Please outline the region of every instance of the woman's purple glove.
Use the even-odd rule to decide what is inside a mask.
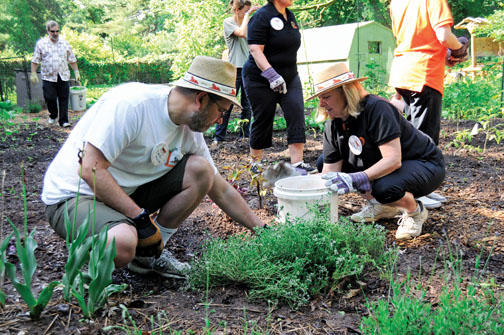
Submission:
[[[261,76],[265,78],[269,81],[270,85],[270,88],[275,92],[286,94],[287,90],[286,83],[282,76],[277,73],[272,67],[270,67],[263,72],[262,71]]]
[[[354,192],[357,191],[361,193],[365,193],[371,191],[371,186],[367,175],[363,172],[350,173],[350,174],[339,172],[330,172],[322,175],[322,179],[326,179],[328,180],[325,184],[330,190],[340,195],[346,194],[350,192]]]

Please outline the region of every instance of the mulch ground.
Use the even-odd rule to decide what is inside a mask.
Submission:
[[[359,333],[360,319],[367,314],[366,299],[373,301],[386,298],[389,289],[387,281],[379,278],[369,278],[365,284],[364,293],[346,297],[340,295],[328,294],[318,297],[307,306],[293,312],[286,306],[270,305],[266,302],[249,302],[245,291],[239,287],[221,288],[210,291],[207,299],[204,292],[187,291],[184,281],[163,279],[158,276],[140,276],[123,269],[114,271],[114,281],[130,284],[125,292],[110,299],[108,305],[91,321],[83,320],[78,305],[65,303],[58,288],[39,321],[30,321],[26,306],[7,279],[1,287],[7,295],[7,302],[0,314],[0,334],[92,334],[103,333],[103,327],[122,323],[120,303],[128,308],[137,325],[145,330],[152,330],[149,317],[163,314],[165,334],[169,334],[168,329],[197,333],[202,333],[207,321],[214,334],[239,334],[252,328],[266,330],[273,334],[346,334]],[[487,142],[485,151],[475,149],[484,146],[485,134],[475,135],[470,146],[458,147],[454,141],[457,130],[473,128],[471,122],[443,121],[441,147],[445,156],[447,176],[439,191],[449,200],[441,208],[431,211],[421,236],[413,240],[399,243],[394,240],[396,225],[395,220],[383,220],[378,223],[386,227],[388,244],[398,246],[400,250],[397,273],[400,279],[410,273],[421,281],[430,279],[428,299],[435,303],[445,282],[444,260],[456,254],[462,261],[462,276],[468,280],[473,276],[476,259],[480,257],[487,262],[481,276],[488,280],[493,279],[497,291],[504,292],[504,147],[493,142]],[[43,175],[48,165],[71,130],[47,125],[45,112],[35,115],[26,115],[19,117],[13,133],[8,133],[5,128],[0,131],[1,212],[0,233],[2,238],[12,231],[7,218],[21,230],[25,219],[21,183],[21,164],[24,163],[27,194],[27,214],[28,230],[36,229],[35,238],[38,244],[36,255],[38,265],[33,284],[34,290],[39,290],[52,280],[60,280],[64,272],[66,253],[65,243],[51,230],[44,217],[44,206],[40,199]],[[182,260],[188,261],[199,255],[204,241],[210,236],[226,237],[246,230],[237,225],[209,200],[205,199],[174,235],[167,246]],[[230,134],[228,141],[210,150],[221,173],[227,174],[225,167],[248,159],[248,143]],[[265,196],[261,210],[255,188],[249,188],[249,180],[242,178],[239,185],[247,202],[265,223],[274,220],[276,200],[270,192]],[[321,135],[309,132],[304,159],[313,165],[321,150]],[[274,146],[265,153],[270,161],[285,159],[286,143],[283,132],[275,133]],[[357,196],[340,197],[340,215],[348,215],[359,210],[364,201]],[[17,262],[13,248],[9,248],[8,261]],[[73,123],[78,119],[79,114],[72,114]],[[127,333],[123,329],[114,333]]]

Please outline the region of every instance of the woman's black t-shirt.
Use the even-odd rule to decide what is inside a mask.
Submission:
[[[287,21],[277,10],[272,3],[268,3],[257,11],[251,19],[248,25],[247,41],[249,45],[253,44],[264,45],[264,55],[273,68],[288,82],[294,78],[297,74],[297,52],[301,43],[301,37],[296,20],[292,12],[286,9]],[[267,80],[260,76],[261,70],[258,68],[251,53],[249,58],[243,67],[244,75],[248,76],[252,80],[264,81],[267,85]]]
[[[423,160],[427,161],[443,159],[441,152],[434,143],[427,135],[413,127],[389,102],[375,95],[368,95],[361,100],[359,105],[360,113],[356,118],[351,116],[345,121],[337,119],[327,121],[324,133],[323,147],[324,163],[335,163],[343,159],[343,172],[363,171],[378,162],[383,157],[378,147],[396,138],[400,138],[402,161],[411,160]],[[349,139],[353,134],[360,140],[362,147],[362,152],[358,155],[350,150]]]

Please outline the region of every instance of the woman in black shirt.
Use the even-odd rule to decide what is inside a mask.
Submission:
[[[359,83],[367,78],[355,78],[353,73],[349,71],[345,63],[336,63],[315,76],[315,95],[308,99],[319,97],[319,116],[327,121],[324,133],[323,154],[323,178],[328,180],[327,185],[332,191],[342,194],[357,190],[370,202],[363,210],[350,218],[355,221],[371,221],[382,218],[391,218],[403,211],[396,234],[396,239],[409,239],[420,235],[428,213],[421,202],[417,202],[415,198],[429,194],[441,184],[445,175],[444,163],[442,153],[428,136],[416,129],[400,115],[396,108],[386,100],[370,94]]]
[[[292,4],[293,0],[268,0],[268,4],[260,8],[250,20],[247,39],[250,51],[250,55],[242,70],[245,91],[251,104],[254,118],[251,128],[250,140],[251,156],[257,160],[261,160],[263,149],[271,147],[272,143],[273,122],[277,103],[281,106],[287,125],[287,141],[289,149],[291,164],[304,174],[317,172],[314,168],[303,162],[303,152],[305,139],[304,108],[301,82],[297,72],[296,57],[300,42],[300,34],[296,20],[292,12],[287,9]]]

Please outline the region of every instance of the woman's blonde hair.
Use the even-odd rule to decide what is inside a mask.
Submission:
[[[359,105],[360,99],[360,91],[362,90],[362,86],[359,81],[354,81],[354,82],[338,87],[333,90],[341,89],[345,97],[346,103],[345,112],[354,117],[358,116],[360,112]],[[325,109],[319,106],[318,107],[317,114],[315,120],[317,122],[321,122],[327,120],[329,116]]]

